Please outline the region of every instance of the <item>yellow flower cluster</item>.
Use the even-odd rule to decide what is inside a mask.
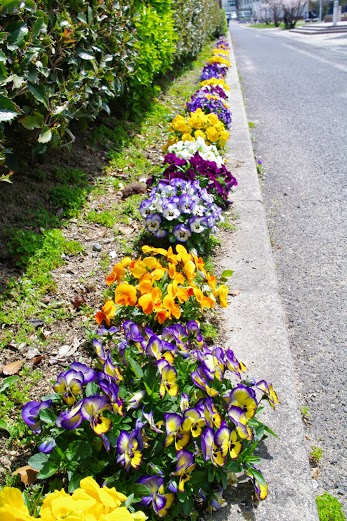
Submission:
[[[224,147],[229,137],[229,133],[226,129],[224,123],[220,121],[217,115],[213,113],[205,114],[201,108],[198,108],[195,112],[189,113],[188,118],[178,114],[172,121],[169,130],[173,134],[170,138],[166,147],[166,148],[179,141],[194,141],[197,137],[202,137],[205,141],[207,145],[213,144],[220,148]]]
[[[81,480],[80,487],[76,489],[72,495],[66,493],[63,489],[59,491],[55,491],[47,495],[44,500],[40,512],[40,518],[35,518],[30,516],[27,508],[24,503],[22,495],[19,489],[9,487],[5,487],[0,493],[0,517],[1,521],[34,521],[38,519],[46,521],[144,521],[148,518],[140,511],[133,514],[121,505],[127,499],[125,495],[117,492],[115,488],[100,487],[92,477],[87,477]]]
[[[201,87],[209,85],[216,85],[222,87],[226,92],[230,91],[230,87],[229,86],[225,81],[224,79],[218,78],[210,78],[212,79],[205,80],[200,83]]]
[[[226,49],[218,48],[216,48],[212,50],[212,54],[215,55],[219,55],[229,57],[229,51]]]
[[[227,66],[228,67],[232,66],[231,65],[230,61],[224,57],[215,55],[208,59],[207,62],[208,64],[219,63]]]
[[[142,249],[145,254],[152,254],[134,261],[128,257],[116,264],[106,280],[107,285],[116,284],[114,300],[108,300],[95,317],[98,324],[104,322],[109,326],[118,309],[127,307],[140,309],[145,316],[151,316],[158,324],[163,324],[168,320],[174,319],[179,320],[182,314],[182,308],[189,299],[197,303],[201,312],[206,308],[213,308],[217,301],[223,307],[227,306],[228,287],[224,285],[217,286],[216,278],[206,271],[203,259],[188,253],[184,246],[177,244],[175,254],[171,246],[168,250],[145,245]],[[162,258],[161,262],[156,258],[158,255]]]

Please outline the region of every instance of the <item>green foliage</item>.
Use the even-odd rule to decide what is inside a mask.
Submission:
[[[4,0],[1,5],[2,30],[0,37],[0,125],[17,119],[23,127],[32,133],[37,144],[32,148],[35,153],[44,153],[49,142],[56,146],[61,139],[70,143],[74,138],[69,127],[72,119],[94,119],[101,111],[110,112],[109,100],[123,92],[126,81],[134,69],[134,61],[137,53],[133,24],[134,8],[125,1],[90,2],[86,0],[72,3],[64,0],[53,9],[50,0],[42,0],[36,3],[31,0]]]
[[[342,506],[338,499],[327,493],[323,493],[325,494],[316,497],[316,501],[318,510],[319,518],[320,521],[345,521],[346,519],[344,514],[342,510]]]
[[[0,36],[0,165],[5,163],[10,150],[5,147],[3,133],[12,122],[18,123],[27,130],[34,154],[45,152],[48,144],[57,145],[61,142],[70,143],[75,139],[70,127],[72,120],[86,121],[96,118],[100,112],[111,113],[110,100],[125,95],[126,102],[138,113],[142,113],[144,101],[149,100],[158,89],[154,84],[155,77],[166,72],[174,61],[179,62],[197,55],[206,40],[222,32],[223,18],[221,11],[214,0],[123,0],[98,2],[85,0],[56,2],[53,10],[51,0],[41,0],[36,3],[32,0],[3,0],[0,7],[0,14],[2,22]]]
[[[323,451],[320,447],[316,446],[313,446],[310,452],[310,461],[315,464],[317,464],[321,459],[323,455]]]
[[[176,61],[185,60],[192,57],[196,57],[201,50],[205,42],[226,32],[226,25],[224,12],[219,9],[215,0],[174,0],[175,11],[174,16],[176,30],[179,36],[176,46]]]

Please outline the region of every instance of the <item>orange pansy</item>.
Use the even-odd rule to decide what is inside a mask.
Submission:
[[[127,283],[122,283],[116,288],[115,295],[115,300],[116,304],[126,306],[133,306],[136,304],[137,300],[137,292],[135,287]]]
[[[166,295],[163,300],[163,304],[164,308],[168,310],[172,316],[173,315],[177,320],[179,319],[181,315],[181,311],[180,307],[176,304],[175,300],[172,296],[168,295]]]
[[[101,311],[97,312],[95,316],[95,319],[99,326],[100,325],[105,321],[108,326],[110,326],[110,321],[115,315],[115,314],[117,307],[113,301],[109,299],[102,307]]]

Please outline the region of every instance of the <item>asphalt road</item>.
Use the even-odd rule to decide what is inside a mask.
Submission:
[[[256,126],[252,131],[255,153],[264,163],[266,174],[263,184],[264,198],[283,302],[286,310],[290,343],[296,369],[299,403],[310,410],[305,429],[308,453],[315,447],[322,448],[323,454],[318,466],[317,494],[327,491],[339,498],[347,511],[347,231],[347,35],[325,38],[313,36],[305,37],[265,30],[251,29],[231,22],[231,34],[245,100],[248,120],[254,122]]]

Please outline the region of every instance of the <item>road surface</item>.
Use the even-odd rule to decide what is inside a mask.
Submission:
[[[340,499],[347,513],[347,233],[347,34],[333,37],[302,36],[270,30],[256,30],[231,22],[230,29],[245,100],[248,120],[256,124],[252,132],[256,157],[261,156],[266,172],[263,182],[263,193],[283,301],[286,310],[291,349],[296,367],[299,401],[306,415],[305,428],[308,453],[315,447],[322,449],[323,455],[318,465],[317,495],[327,491]]]

